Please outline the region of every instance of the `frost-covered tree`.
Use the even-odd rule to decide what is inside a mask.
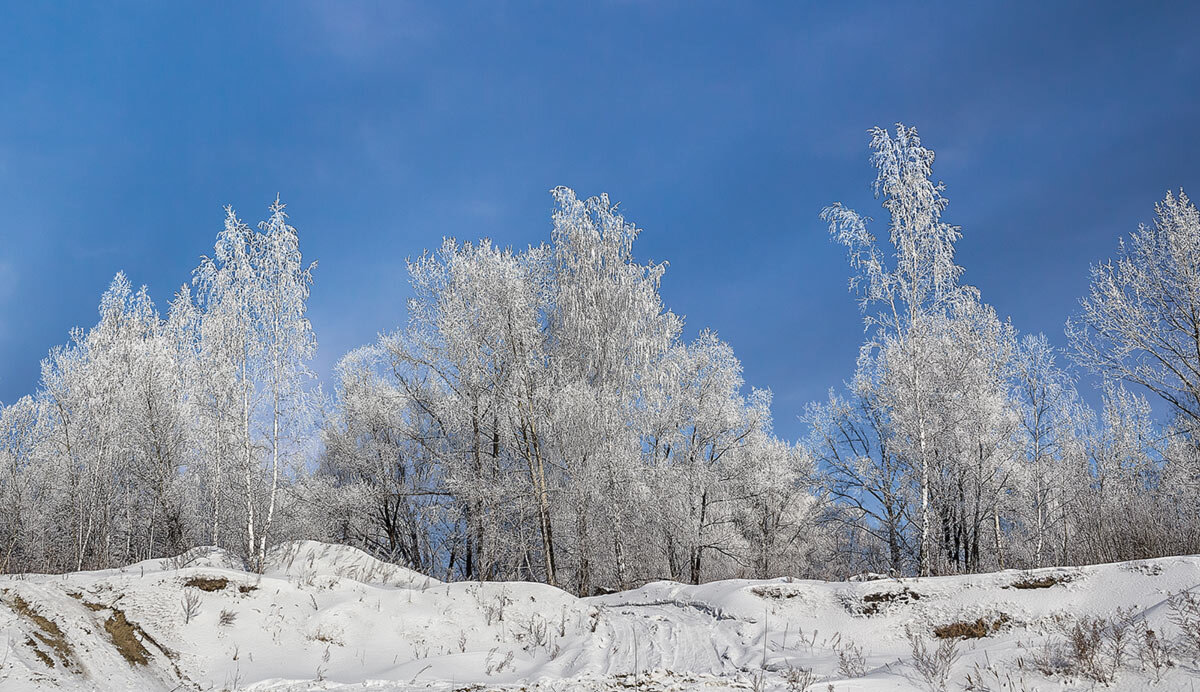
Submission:
[[[1018,416],[1017,441],[1022,463],[1018,467],[1014,513],[1020,528],[1019,536],[1026,539],[1027,563],[1034,567],[1065,561],[1069,538],[1069,513],[1073,511],[1078,495],[1086,485],[1086,469],[1078,464],[1082,454],[1081,427],[1089,415],[1077,396],[1074,382],[1068,373],[1057,365],[1056,351],[1042,334],[1022,337],[1013,359],[1011,396]]]
[[[851,532],[862,531],[877,542],[883,553],[882,565],[869,559],[864,566],[873,570],[886,570],[894,574],[906,574],[913,512],[912,507],[913,496],[906,475],[906,466],[897,449],[893,448],[889,413],[880,400],[878,383],[870,377],[861,375],[852,381],[845,396],[830,391],[827,403],[811,403],[806,409],[804,417],[811,429],[806,445],[808,451],[820,465],[822,487],[838,508],[831,518],[846,525]]]
[[[238,218],[231,207],[227,207],[224,228],[217,236],[213,256],[204,258],[194,274],[197,306],[201,315],[199,324],[202,361],[209,375],[203,380],[206,390],[202,395],[207,401],[206,412],[210,417],[214,473],[212,477],[214,541],[219,541],[224,519],[221,514],[220,489],[225,474],[240,466],[242,479],[243,533],[242,545],[245,555],[252,556],[256,545],[256,513],[258,453],[253,432],[253,419],[261,392],[255,387],[256,369],[261,365],[261,345],[258,338],[256,310],[262,299],[254,256],[254,231]]]
[[[1094,429],[1089,445],[1093,477],[1089,490],[1082,523],[1083,554],[1088,561],[1108,562],[1149,556],[1149,537],[1141,532],[1149,526],[1140,511],[1158,486],[1157,446],[1161,439],[1151,419],[1150,407],[1145,398],[1119,385],[1107,383],[1104,388],[1102,409],[1098,426]]]
[[[1010,439],[1013,423],[1005,379],[1012,338],[1011,328],[997,320],[993,311],[976,300],[973,291],[963,289],[945,313],[922,316],[903,340],[890,341],[876,354],[870,378],[878,384],[879,404],[889,415],[892,448],[907,464],[909,478],[919,494],[924,486],[929,496],[928,517],[937,523],[938,554],[929,556],[930,567],[957,571],[978,569],[984,538],[991,538],[990,553],[1002,563],[1004,548],[1000,527],[1000,504],[1008,488]],[[922,430],[923,425],[929,461],[921,466],[913,462],[920,459]]]
[[[283,458],[296,454],[303,444],[309,409],[307,364],[316,346],[305,312],[313,266],[302,264],[297,232],[287,223],[283,205],[277,199],[261,232],[255,232],[227,206],[224,229],[217,236],[213,257],[205,257],[194,275],[199,336],[197,356],[205,373],[197,396],[208,434],[212,471],[209,475],[213,540],[219,542],[223,527],[222,502],[226,473],[238,467],[242,482],[242,543],[246,556],[261,564],[275,520]],[[263,461],[269,465],[269,479],[262,478]]]
[[[487,242],[460,244],[448,239],[437,253],[428,253],[408,264],[414,296],[409,303],[409,324],[404,330],[382,336],[376,345],[349,355],[340,366],[339,412],[326,432],[325,470],[342,476],[379,458],[391,475],[371,504],[407,510],[423,503],[420,532],[441,532],[437,539],[423,541],[437,550],[422,557],[451,575],[480,579],[521,576],[556,581],[552,494],[556,477],[547,442],[551,385],[545,337],[548,264],[544,247],[520,253],[500,249]],[[389,534],[389,519],[357,532]]]
[[[186,542],[179,474],[186,455],[186,426],[183,414],[183,394],[169,335],[144,288],[135,292],[124,275],[119,273],[101,299],[99,324],[88,330],[74,330],[70,344],[53,350],[43,364],[38,408],[41,418],[37,444],[28,451],[41,472],[53,471],[62,482],[45,488],[47,511],[70,530],[71,546],[57,546],[49,559],[58,565],[67,554],[75,569],[140,559],[181,548]]]
[[[1182,190],[1177,197],[1170,193],[1156,207],[1156,221],[1151,225],[1142,225],[1128,241],[1120,241],[1116,260],[1092,266],[1090,291],[1081,301],[1081,312],[1068,321],[1067,332],[1081,365],[1106,377],[1143,386],[1165,400],[1181,420],[1179,425],[1193,437],[1200,423],[1200,213]]]
[[[759,429],[734,454],[739,477],[734,489],[739,499],[732,504],[733,517],[739,529],[751,575],[762,580],[783,574],[822,574],[815,563],[817,556],[827,551],[820,523],[823,517],[823,502],[810,491],[815,482],[815,471],[812,458],[800,447],[780,440]]]
[[[932,181],[933,152],[923,146],[915,128],[897,125],[894,137],[881,127],[871,130],[872,163],[878,169],[874,189],[888,212],[891,252],[884,252],[867,228],[867,219],[838,202],[823,210],[822,217],[829,225],[831,235],[848,249],[852,270],[851,287],[857,290],[871,336],[860,358],[870,360],[875,352],[909,340],[910,332],[925,318],[938,315],[957,294],[962,270],[954,261],[954,245],[961,235],[960,229],[940,220],[948,200],[942,194],[945,185]],[[913,395],[909,425],[911,452],[918,480],[919,572],[923,575],[930,573],[932,542],[932,518],[930,502],[931,468],[933,462],[931,413],[926,409],[927,393],[932,390],[922,370],[923,360],[912,358],[905,366]]]
[[[177,293],[164,320],[144,287],[137,289],[119,272],[101,297],[97,324],[72,330],[67,344],[52,349],[42,364],[38,393],[0,410],[0,496],[15,506],[0,523],[4,570],[34,569],[44,571],[107,567],[177,553],[198,544],[228,542],[237,523],[245,527],[239,547],[257,566],[275,539],[325,529],[320,516],[281,501],[293,487],[313,492],[322,486],[297,477],[311,453],[305,437],[309,428],[305,365],[316,345],[303,312],[312,270],[301,264],[296,234],[277,201],[261,232],[253,232],[229,210],[212,258],[205,258],[195,276],[196,296],[187,285]],[[231,501],[240,493],[241,510]]]
[[[270,477],[266,511],[259,537],[256,560],[260,566],[263,562],[274,525],[280,490],[280,479],[285,465],[294,469],[301,463],[299,455],[303,453],[311,418],[311,398],[309,387],[313,376],[308,367],[317,346],[306,311],[315,262],[307,265],[303,262],[296,229],[288,224],[284,206],[277,197],[271,206],[269,219],[260,224],[262,234],[256,234],[257,282],[261,299],[255,310],[257,321],[255,332],[261,343],[260,375],[266,407],[263,418],[269,418],[269,429],[264,432],[270,447]]]
[[[390,379],[389,366],[400,365],[388,359],[386,352],[376,347],[363,347],[348,354],[337,364],[339,408],[324,426],[325,447],[321,471],[335,481],[338,493],[333,502],[342,538],[395,562],[429,573],[439,572],[441,549],[437,536],[451,533],[444,524],[447,514],[443,500],[447,494],[436,462],[443,454],[436,441],[427,441],[431,420],[421,408],[429,403],[417,401]],[[464,577],[476,576],[465,568]]]
[[[17,567],[27,566],[34,563],[36,547],[31,545],[32,529],[37,523],[38,504],[42,499],[39,495],[41,484],[35,476],[37,468],[35,457],[44,429],[40,402],[32,397],[26,396],[0,410],[0,501],[6,509],[4,519],[0,524],[0,550],[4,551],[0,563],[0,573],[10,574]]]
[[[613,582],[623,587],[628,581],[622,508],[640,469],[640,446],[637,431],[630,426],[631,414],[653,365],[663,358],[679,334],[680,321],[662,305],[658,287],[666,265],[640,264],[633,259],[633,245],[640,230],[626,221],[606,195],[580,200],[569,188],[559,187],[551,191],[559,207],[553,216],[551,295],[546,334],[556,395],[550,399],[556,458],[567,472],[576,516],[574,520],[578,589],[582,594],[591,591],[591,573],[596,551],[611,547]]]
[[[519,251],[451,240],[408,265],[413,292],[407,327],[347,356],[339,367],[338,407],[326,427],[322,472],[340,488],[346,535],[372,549],[398,550],[401,558],[449,577],[538,579],[586,594],[666,576],[691,581],[804,564],[812,518],[808,478],[796,452],[769,436],[768,393],[742,394],[741,367],[728,345],[706,330],[688,346],[680,342],[681,321],[663,306],[658,287],[666,265],[636,262],[632,247],[639,232],[605,196],[580,200],[567,188],[555,188],[556,209],[550,243]],[[748,536],[762,536],[774,548],[768,557]],[[763,477],[767,466],[781,474],[771,486]],[[405,548],[407,531],[426,552]]]
[[[963,290],[934,331],[940,345],[930,353],[935,395],[929,400],[936,430],[937,490],[942,549],[950,570],[975,572],[985,565],[1005,567],[1007,544],[1001,523],[1015,472],[1013,438],[1017,419],[1008,394],[1008,370],[1015,343],[1013,328],[998,319],[993,309],[979,302],[973,290]]]
[[[429,255],[410,265],[415,297],[410,303],[409,332],[386,339],[384,345],[392,359],[409,365],[399,380],[405,391],[424,403],[432,428],[445,437],[438,452],[448,482],[463,500],[460,506],[466,531],[461,548],[464,572],[473,577],[496,570],[501,560],[511,567],[523,560],[528,568],[536,561],[546,582],[557,583],[556,543],[552,520],[552,468],[546,440],[550,387],[544,332],[548,267],[542,247],[518,254],[486,243],[458,245],[448,240],[437,258]],[[507,511],[496,512],[502,498],[515,492],[518,502],[509,505],[517,516],[532,517],[536,547],[525,541],[527,526]],[[519,536],[500,536],[494,527],[512,527]]]
[[[706,554],[731,558],[737,544],[734,516],[747,499],[739,486],[753,464],[740,465],[738,457],[753,440],[765,448],[772,444],[767,436],[770,429],[770,392],[755,390],[748,399],[742,396],[742,366],[729,346],[705,329],[692,344],[677,346],[661,365],[660,389],[654,393],[646,430],[646,447],[653,472],[651,493],[658,503],[662,546],[671,578],[698,584],[704,578]],[[765,452],[754,458],[763,463],[776,460]]]

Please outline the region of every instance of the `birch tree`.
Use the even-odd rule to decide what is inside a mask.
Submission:
[[[215,453],[229,456],[228,465],[218,462],[215,481],[219,484],[222,471],[235,463],[240,464],[242,480],[243,524],[242,546],[247,557],[253,556],[257,547],[256,514],[258,451],[253,435],[253,416],[261,395],[255,385],[256,369],[261,362],[261,348],[255,311],[262,301],[261,286],[254,262],[254,245],[253,230],[238,218],[232,208],[227,206],[224,227],[217,237],[212,258],[205,256],[194,274],[197,303],[202,315],[200,326],[203,359],[211,364],[209,399],[213,433],[218,438]],[[213,506],[214,539],[219,539],[221,520],[219,499]],[[227,426],[236,443],[236,452],[220,443]]]
[[[856,289],[871,337],[863,349],[863,359],[890,343],[903,342],[920,319],[943,312],[957,291],[962,270],[954,261],[954,244],[961,236],[960,229],[940,220],[948,200],[942,194],[945,185],[931,180],[934,153],[922,145],[916,129],[897,124],[894,137],[881,127],[871,130],[872,163],[878,171],[873,190],[889,214],[890,254],[882,251],[868,228],[866,218],[837,202],[821,212],[835,240],[846,246],[852,271],[851,288]],[[930,493],[932,455],[931,424],[923,403],[918,403],[912,410],[913,453],[918,476],[919,498],[919,574],[930,574],[931,528]],[[908,366],[916,402],[923,402],[929,388],[923,377],[921,359],[911,359]]]
[[[257,318],[254,333],[261,341],[262,375],[264,394],[268,407],[269,427],[267,434],[270,450],[270,479],[266,511],[258,540],[257,559],[259,566],[263,564],[276,515],[282,465],[303,451],[307,427],[310,423],[311,402],[307,386],[313,376],[308,366],[317,345],[306,311],[315,262],[306,266],[303,261],[296,229],[287,223],[285,207],[277,197],[271,206],[269,219],[261,224],[262,233],[255,236],[253,259],[257,259],[257,289],[259,300],[253,313]]]
[[[199,357],[208,370],[203,395],[213,451],[217,455],[212,476],[212,536],[218,542],[222,521],[220,496],[225,469],[235,464],[225,439],[235,438],[242,481],[243,545],[247,557],[261,567],[276,519],[281,477],[286,457],[298,454],[309,405],[306,383],[311,376],[306,366],[317,346],[305,314],[314,265],[303,265],[296,229],[288,224],[283,204],[277,199],[270,209],[271,215],[256,233],[227,206],[224,229],[218,234],[212,258],[205,256],[194,275],[199,323]],[[265,456],[270,478],[264,482],[259,468]]]

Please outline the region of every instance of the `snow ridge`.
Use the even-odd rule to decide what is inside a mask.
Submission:
[[[268,554],[262,575],[247,572],[234,555],[214,548],[195,549],[175,558],[142,562],[119,569],[58,575],[16,575],[0,580],[0,689],[109,690],[550,690],[792,690],[809,681],[812,689],[859,690],[931,689],[913,666],[908,630],[937,646],[934,629],[956,623],[986,622],[986,636],[960,641],[948,680],[962,682],[967,674],[1007,676],[1030,689],[1072,689],[1091,686],[1076,674],[1044,675],[1032,662],[1039,651],[1050,650],[1078,618],[1120,616],[1169,638],[1176,634],[1167,599],[1200,583],[1200,557],[1177,557],[1088,567],[917,579],[828,582],[797,580],[729,580],[696,586],[660,581],[626,592],[579,599],[556,588],[534,583],[445,583],[379,560],[351,547],[304,541],[278,546]],[[1164,675],[1138,663],[1132,647],[1112,689],[1177,688],[1197,677],[1196,665],[1180,655]]]

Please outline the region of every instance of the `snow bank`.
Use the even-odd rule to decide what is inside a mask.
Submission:
[[[409,569],[381,561],[356,548],[313,541],[294,541],[277,546],[268,553],[264,567],[264,575],[269,576],[309,579],[321,576],[340,577],[370,584],[401,586],[428,586],[441,582]]]
[[[987,636],[958,643],[959,658],[950,672],[951,689],[960,689],[969,673],[995,689],[1079,689],[1093,684],[1076,673],[1041,674],[1032,663],[1039,651],[1051,651],[1078,618],[1121,616],[1167,637],[1176,636],[1167,597],[1200,584],[1200,557],[1184,557],[1087,567],[953,577],[836,583],[780,579],[764,581],[733,580],[693,586],[661,581],[622,593],[582,599],[544,585],[524,583],[444,583],[379,561],[353,548],[301,541],[272,550],[262,575],[247,573],[233,556],[215,549],[198,549],[176,559],[147,561],[121,569],[53,576],[29,575],[0,579],[0,689],[113,690],[233,689],[260,690],[618,690],[789,690],[814,681],[811,689],[860,690],[929,689],[913,665],[909,629],[936,647],[935,628],[983,620]],[[1187,688],[1199,673],[1189,657],[1177,654],[1172,667],[1158,673],[1139,661],[1131,643],[1113,689],[1167,689]],[[997,682],[1007,676],[1015,683],[1007,688]]]

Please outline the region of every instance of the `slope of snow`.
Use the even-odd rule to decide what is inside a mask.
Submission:
[[[301,541],[272,551],[262,575],[245,572],[236,558],[217,549],[199,549],[174,559],[142,562],[122,569],[59,575],[20,575],[0,581],[0,690],[49,689],[78,690],[516,690],[800,690],[801,669],[810,669],[813,690],[930,689],[914,667],[906,628],[929,638],[935,626],[979,620],[1002,623],[986,637],[960,641],[949,689],[963,689],[967,674],[985,679],[975,689],[1090,689],[1095,683],[1076,675],[1043,676],[1032,662],[1082,616],[1112,617],[1120,612],[1131,622],[1142,620],[1161,636],[1177,636],[1166,601],[1170,595],[1200,585],[1200,557],[1181,557],[1097,566],[939,578],[845,582],[732,580],[695,586],[660,581],[628,592],[582,599],[545,585],[525,583],[444,583],[377,560],[353,548]],[[1195,662],[1182,655],[1161,675],[1142,665],[1131,643],[1113,689],[1160,689],[1186,689],[1200,678]],[[1015,589],[1013,583],[1049,577],[1046,588]]]

